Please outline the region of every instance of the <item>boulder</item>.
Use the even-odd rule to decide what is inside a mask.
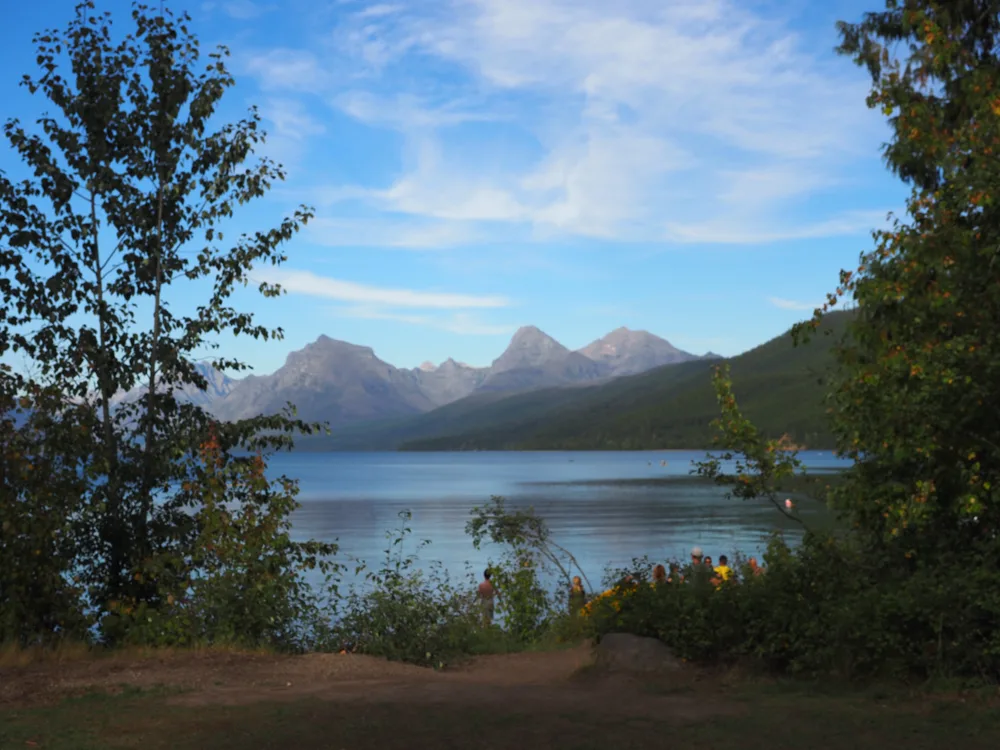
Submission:
[[[595,665],[599,668],[614,672],[637,672],[650,673],[677,672],[683,668],[682,662],[673,654],[667,646],[657,639],[622,633],[613,633],[604,636],[596,648]]]

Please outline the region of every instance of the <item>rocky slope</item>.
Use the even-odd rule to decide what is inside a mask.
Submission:
[[[327,420],[338,423],[368,420],[428,411],[437,405],[421,388],[417,374],[411,370],[401,370],[377,358],[371,349],[322,336],[302,349],[289,354],[284,365],[271,375],[246,377],[227,397],[215,403],[213,410],[221,419],[233,420],[279,411],[289,402],[295,404],[301,417],[308,420]]]
[[[662,365],[688,361],[698,358],[678,349],[665,340],[645,331],[634,331],[622,326],[578,351],[580,354],[607,367],[611,375],[620,376],[641,373]]]

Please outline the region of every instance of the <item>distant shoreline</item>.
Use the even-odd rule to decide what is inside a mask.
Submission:
[[[694,475],[677,475],[642,478],[601,479],[523,482],[522,486],[542,487],[547,486],[636,487],[653,487],[683,484],[701,484],[710,483],[710,480]],[[789,477],[782,481],[778,487],[779,491],[808,493],[824,486],[828,488],[839,484],[842,480],[840,476],[842,469],[813,469],[808,474]]]

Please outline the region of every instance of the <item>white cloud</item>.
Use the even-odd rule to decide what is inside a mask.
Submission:
[[[257,78],[262,88],[269,91],[289,91],[314,92],[323,86],[327,76],[319,64],[318,58],[312,53],[304,50],[278,48],[251,57],[244,62],[247,70]]]
[[[389,321],[434,328],[462,335],[508,335],[514,332],[515,327],[510,325],[496,325],[483,322],[469,313],[458,312],[443,316],[418,315],[364,306],[342,307],[333,309],[334,314],[344,317]]]
[[[308,146],[307,142],[310,137],[324,134],[326,130],[325,126],[309,113],[301,101],[285,97],[271,97],[264,102],[260,109],[261,118],[265,120],[268,136],[265,148],[268,155],[286,166],[299,161]]]
[[[332,98],[333,106],[359,121],[401,131],[425,129],[435,129],[470,122],[498,119],[498,115],[487,112],[477,112],[471,109],[468,103],[453,101],[436,106],[429,101],[411,94],[399,94],[389,97],[376,95],[367,91],[352,90],[339,93]]]
[[[775,221],[770,226],[762,225],[759,221],[726,219],[695,224],[668,224],[663,238],[671,242],[691,244],[727,244],[750,245],[771,243],[792,240],[813,239],[864,234],[885,225],[886,213],[879,211],[851,212],[829,220],[791,226]]]
[[[255,279],[279,284],[287,292],[363,305],[427,309],[499,308],[509,306],[509,299],[499,296],[482,296],[437,292],[430,292],[370,286],[317,275],[311,272],[270,268],[257,271]]]
[[[360,199],[383,211],[437,220],[521,224],[544,235],[565,234],[634,241],[748,243],[848,234],[860,231],[856,216],[829,209],[811,211],[812,219],[790,226],[786,217],[809,197],[832,187],[864,157],[877,164],[878,119],[865,108],[866,77],[843,60],[826,64],[778,19],[767,19],[739,0],[619,0],[443,0],[438,4],[374,4],[339,17],[323,62],[306,51],[276,50],[256,58],[250,67],[267,90],[310,91],[358,121],[400,131],[417,157],[381,189],[343,185],[325,190],[329,201]],[[477,155],[440,130],[470,123],[502,122],[535,148],[513,148],[506,159],[501,138]]]
[[[394,14],[402,10],[402,5],[382,4],[375,4],[363,9],[356,14],[358,18],[376,18]]]
[[[801,311],[812,311],[819,307],[822,307],[822,304],[817,304],[797,301],[774,297],[769,297],[768,300],[773,306],[786,310]]]
[[[311,135],[319,135],[326,131],[325,127],[314,117],[308,113],[302,102],[294,99],[271,97],[262,108],[262,117],[272,122],[274,126],[274,133],[279,136],[287,137],[296,140],[301,140]]]
[[[836,180],[829,173],[807,170],[804,165],[791,162],[784,162],[740,171],[720,170],[718,174],[718,195],[720,200],[732,206],[764,206],[835,186]]]

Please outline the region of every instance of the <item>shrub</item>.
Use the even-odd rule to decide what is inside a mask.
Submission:
[[[744,568],[741,575],[709,590],[688,584],[641,585],[624,591],[617,590],[595,600],[588,621],[597,637],[610,632],[626,632],[660,639],[682,658],[708,664],[728,664],[749,661],[774,672],[807,676],[832,676],[850,680],[884,678],[924,680],[933,677],[960,677],[994,681],[1000,677],[1000,596],[992,577],[977,565],[961,576],[959,564],[922,568],[914,572],[894,570],[862,554],[858,547],[830,536],[807,534],[799,548],[792,550],[778,537],[773,538],[765,555],[766,573],[757,577]]]
[[[334,639],[341,647],[362,653],[429,666],[441,666],[463,654],[475,651],[482,642],[472,586],[456,588],[438,565],[432,566],[429,575],[415,568],[416,552],[428,545],[427,541],[421,542],[414,553],[404,554],[404,547],[411,533],[409,510],[399,513],[400,524],[396,532],[387,532],[388,545],[380,570],[365,572],[363,586],[354,585],[335,611],[339,618],[333,630]],[[356,571],[360,574],[366,568],[363,563]]]
[[[509,637],[522,644],[531,643],[543,635],[564,609],[564,598],[548,591],[541,582],[543,576],[555,578],[562,589],[568,594],[574,570],[586,582],[586,577],[573,555],[554,541],[544,520],[535,514],[533,509],[515,511],[507,510],[504,498],[494,496],[486,506],[473,508],[466,529],[476,549],[480,549],[483,543],[492,543],[504,550],[499,560],[490,559],[489,565],[498,592],[497,609]]]

